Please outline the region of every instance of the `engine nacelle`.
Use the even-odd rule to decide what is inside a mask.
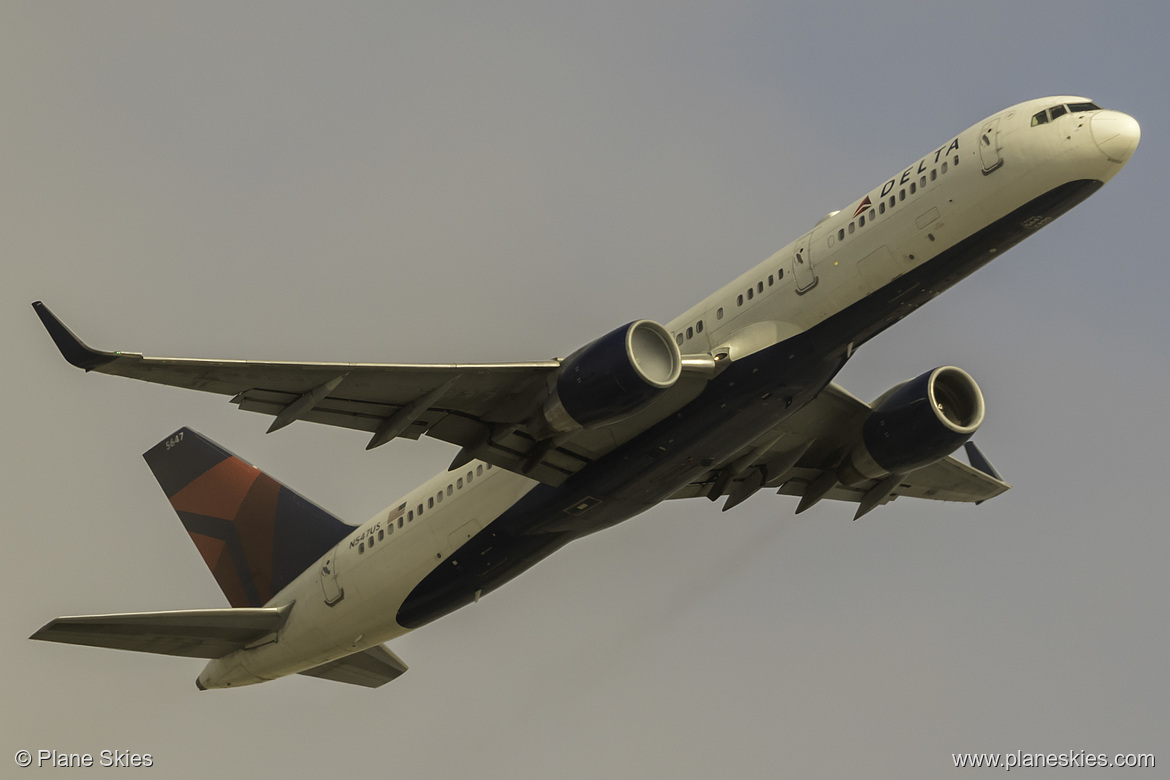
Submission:
[[[904,474],[935,462],[947,456],[970,439],[983,421],[985,407],[981,390],[968,373],[954,366],[943,366],[894,387],[874,402],[874,408],[863,425],[861,440],[839,468],[840,482],[850,485],[895,474]]]
[[[682,361],[680,349],[663,325],[648,320],[639,320],[612,331],[569,356],[556,376],[555,385],[544,405],[544,416],[552,430],[564,432],[616,422],[648,404],[674,385],[681,373]]]

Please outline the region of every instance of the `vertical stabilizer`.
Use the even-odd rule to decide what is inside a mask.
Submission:
[[[190,428],[182,428],[144,454],[144,458],[233,608],[263,606],[279,591],[354,529]]]

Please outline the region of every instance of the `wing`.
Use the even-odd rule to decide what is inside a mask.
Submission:
[[[407,665],[384,645],[379,645],[302,672],[301,675],[309,676],[372,688],[379,687],[397,678],[407,671]]]
[[[114,614],[56,618],[32,635],[31,639],[178,656],[214,659],[261,640],[275,633],[286,621],[292,605],[277,608],[236,608]]]
[[[150,357],[135,353],[99,351],[86,346],[40,301],[32,305],[67,361],[85,370],[226,395],[241,409],[275,415],[269,433],[298,419],[370,432],[369,449],[399,437],[417,439],[424,434],[459,446],[452,469],[476,458],[554,485],[686,403],[704,387],[711,362],[710,357],[684,359],[684,375],[674,387],[631,421],[597,430],[582,431],[567,439],[549,439],[535,422],[561,363],[557,360],[496,364],[392,364],[277,362]]]
[[[971,441],[965,445],[971,466],[951,456],[909,473],[849,486],[836,481],[836,468],[859,438],[861,427],[872,408],[836,384],[830,384],[810,403],[728,461],[720,464],[671,497],[678,498],[705,496],[714,500],[726,495],[725,512],[764,488],[776,488],[778,493],[801,497],[798,514],[823,498],[859,502],[857,517],[900,496],[962,502],[980,503],[1011,489]]]

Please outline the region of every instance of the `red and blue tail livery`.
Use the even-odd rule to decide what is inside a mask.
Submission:
[[[190,428],[182,428],[143,454],[146,461],[232,607],[261,607],[354,529]]]

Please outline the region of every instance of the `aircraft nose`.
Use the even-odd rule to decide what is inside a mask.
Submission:
[[[1129,160],[1140,139],[1140,128],[1135,119],[1125,113],[1109,110],[1103,110],[1093,114],[1090,123],[1091,134],[1094,142],[1103,154],[1113,162],[1124,164]]]

